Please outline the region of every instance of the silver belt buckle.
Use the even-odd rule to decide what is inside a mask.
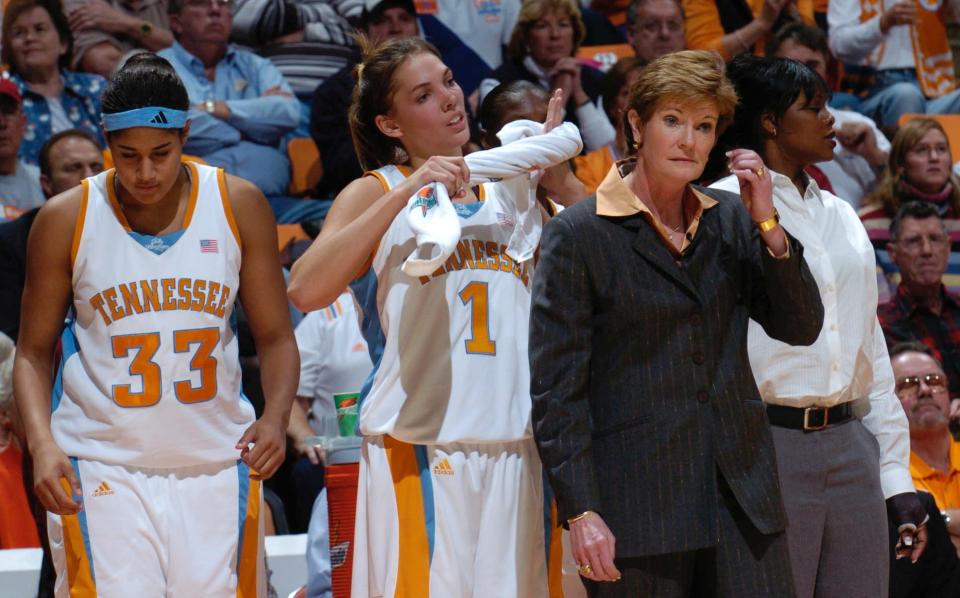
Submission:
[[[824,429],[829,423],[829,408],[825,407],[808,407],[804,409],[803,422],[803,431],[818,431]],[[811,412],[818,412],[818,411],[823,413],[823,420],[821,425],[811,425],[809,420]]]

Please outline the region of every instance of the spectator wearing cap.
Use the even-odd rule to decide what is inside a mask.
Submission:
[[[627,10],[627,36],[637,58],[644,65],[666,54],[686,49],[685,26],[685,18],[680,0],[633,0]]]
[[[232,22],[232,0],[170,0],[169,5],[171,27],[177,37],[172,46],[157,53],[171,62],[187,89],[191,104],[189,115],[191,122],[190,135],[184,147],[185,152],[198,156],[211,165],[222,167],[228,172],[252,181],[268,196],[281,197],[286,194],[290,179],[290,163],[280,144],[281,138],[298,125],[300,107],[289,85],[275,66],[267,59],[228,43]]]
[[[96,137],[99,146],[104,147],[100,126],[100,96],[106,82],[100,76],[67,70],[72,52],[73,39],[67,19],[58,0],[10,0],[3,15],[1,61],[9,66],[11,78],[17,85],[23,98],[22,109],[26,115],[27,123],[20,149],[20,156],[27,164],[36,164],[41,147],[51,135],[60,131],[76,128],[86,129]]]
[[[317,194],[323,196],[336,195],[347,184],[362,175],[362,170],[357,159],[348,125],[348,112],[355,83],[354,70],[361,57],[357,51],[349,64],[316,88],[310,111],[310,134],[320,150],[323,172],[323,176],[316,190]],[[412,0],[373,0],[368,2],[361,19],[360,29],[372,40],[417,36],[420,33]]]
[[[916,342],[898,344],[891,351],[891,361],[894,373],[896,393],[908,418],[910,434],[910,473],[916,488],[931,493],[943,514],[954,545],[960,548],[960,445],[952,436],[950,430],[950,395],[945,374],[939,362],[925,345]]]
[[[872,118],[889,132],[895,131],[900,116],[905,113],[950,114],[960,112],[960,92],[956,85],[953,60],[944,22],[944,15],[955,10],[958,2],[918,2],[913,0],[830,0],[827,15],[832,53],[845,65],[845,91],[852,91],[863,97],[855,107],[858,111]]]
[[[838,142],[834,149],[834,160],[817,163],[816,167],[823,173],[835,194],[850,203],[855,209],[859,207],[864,197],[874,189],[886,164],[891,146],[889,141],[872,119],[855,111],[834,109],[828,105],[827,109],[834,118],[834,128]],[[794,59],[807,65],[827,81],[827,66],[831,58],[826,37],[819,28],[798,22],[786,25],[768,41],[767,54],[779,57]]]
[[[43,195],[39,180],[39,170],[34,166],[24,163],[18,156],[26,124],[26,117],[21,108],[22,100],[20,93],[15,83],[8,79],[0,79],[0,221],[14,219],[24,212],[42,204]]]
[[[49,139],[40,151],[40,166],[39,183],[43,190],[43,196],[51,197],[80,184],[82,179],[103,171],[103,156],[93,135],[82,129],[71,129],[56,134]],[[39,207],[35,207],[12,221],[0,223],[0,331],[15,339],[19,331],[21,296],[25,281],[27,240]]]
[[[125,54],[136,49],[155,51],[171,46],[173,36],[169,28],[166,0],[64,0],[64,6],[74,38],[72,68],[109,78]]]
[[[960,298],[948,292],[942,281],[950,253],[950,240],[936,206],[926,202],[911,201],[901,206],[890,224],[890,240],[887,245],[887,251],[899,270],[901,279],[893,298],[879,307],[878,314],[888,346],[892,347],[905,341],[918,341],[930,348],[934,357],[944,365],[949,381],[949,389],[953,396],[960,397]]]

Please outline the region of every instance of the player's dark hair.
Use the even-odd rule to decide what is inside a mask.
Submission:
[[[503,122],[504,115],[512,108],[528,104],[531,96],[545,104],[549,101],[549,93],[541,87],[529,81],[520,79],[500,84],[488,93],[484,98],[478,110],[477,116],[480,127],[485,131],[495,134],[507,123]]]
[[[151,53],[141,53],[130,57],[114,76],[110,80],[101,98],[102,112],[106,114],[117,113],[144,107],[163,107],[176,110],[188,111],[189,106],[189,98],[185,87],[173,67],[166,59]]]

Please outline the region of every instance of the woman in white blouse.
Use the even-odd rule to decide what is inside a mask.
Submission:
[[[727,71],[741,98],[735,120],[718,145],[717,163],[724,161],[723,148],[742,147],[756,150],[772,171],[775,204],[782,225],[803,244],[805,258],[821,292],[826,317],[818,340],[810,347],[793,347],[770,338],[752,321],[748,338],[751,365],[772,426],[782,492],[788,517],[787,535],[798,598],[837,596],[887,596],[889,552],[884,498],[902,532],[897,555],[917,559],[925,544],[924,512],[916,496],[908,468],[909,441],[907,420],[894,393],[894,380],[883,336],[876,318],[877,294],[874,253],[860,221],[848,203],[821,189],[804,172],[805,166],[832,158],[834,144],[833,119],[824,105],[830,94],[823,80],[805,64],[785,59],[739,56]],[[737,193],[737,179],[731,175],[712,186]]]

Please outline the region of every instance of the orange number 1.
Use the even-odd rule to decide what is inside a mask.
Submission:
[[[471,318],[472,338],[465,341],[466,353],[496,355],[496,342],[490,339],[489,330],[488,289],[487,284],[482,282],[471,282],[460,291],[459,296],[464,305],[472,302],[471,311]]]

